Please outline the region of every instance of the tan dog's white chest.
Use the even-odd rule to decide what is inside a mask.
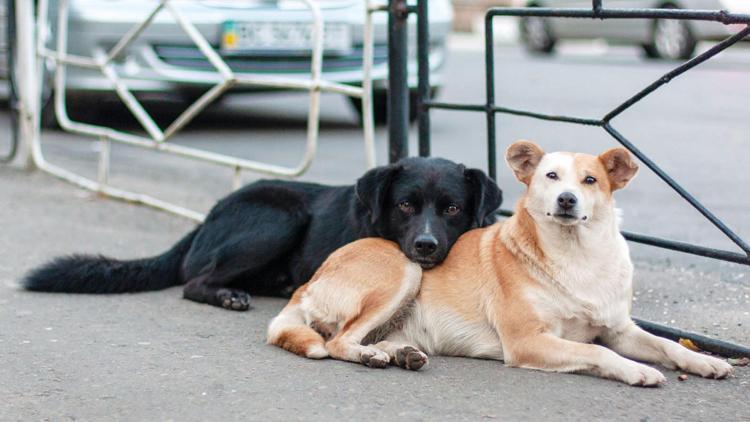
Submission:
[[[630,261],[627,246],[620,235],[616,234],[607,241],[602,241],[589,247],[567,251],[558,249],[549,255],[545,271],[536,271],[535,277],[539,284],[528,288],[527,297],[540,318],[550,324],[550,331],[560,337],[575,341],[588,342],[597,337],[605,327],[613,327],[629,317],[632,287],[632,265]]]

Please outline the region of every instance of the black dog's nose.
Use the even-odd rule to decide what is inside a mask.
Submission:
[[[438,245],[438,241],[433,235],[429,234],[420,234],[415,240],[414,246],[418,254],[425,257],[432,255],[437,249]]]
[[[569,192],[564,192],[558,196],[557,201],[559,207],[565,210],[572,209],[577,203],[577,199],[575,195]]]

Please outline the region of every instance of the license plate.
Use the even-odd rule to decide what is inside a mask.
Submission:
[[[286,22],[229,22],[224,24],[221,48],[223,53],[232,54],[290,54],[309,55],[312,47],[312,23]],[[351,40],[350,25],[338,23],[328,23],[325,25],[323,46],[326,53],[335,53],[344,54],[351,49]]]

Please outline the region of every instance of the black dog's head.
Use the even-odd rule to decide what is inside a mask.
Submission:
[[[367,210],[372,227],[377,235],[397,242],[408,257],[425,268],[430,268],[442,262],[458,237],[470,229],[493,223],[492,213],[501,205],[502,193],[498,186],[480,170],[471,169],[444,159],[434,158],[408,158],[393,164],[371,170],[358,180],[356,187],[357,197]]]

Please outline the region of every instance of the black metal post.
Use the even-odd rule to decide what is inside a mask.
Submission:
[[[491,179],[496,180],[497,165],[496,162],[496,116],[494,108],[495,104],[494,63],[494,44],[493,15],[487,13],[485,20],[485,57],[486,79],[486,97],[485,110],[487,122],[487,148],[488,174]]]
[[[388,104],[389,154],[389,162],[394,162],[409,155],[408,148],[409,110],[408,65],[408,9],[406,0],[389,0],[389,28],[388,47],[389,69]]]
[[[741,345],[712,338],[695,333],[682,330],[670,327],[649,321],[633,318],[637,325],[646,331],[658,336],[677,341],[682,338],[691,340],[698,348],[726,357],[750,357],[750,348]]]
[[[592,8],[594,12],[595,15],[597,15],[601,12],[602,8],[602,0],[592,0]]]
[[[417,44],[418,66],[418,99],[417,110],[419,134],[419,155],[423,157],[430,156],[431,152],[430,125],[430,114],[429,109],[426,105],[431,99],[430,71],[429,62],[429,48],[430,42],[428,12],[428,6],[429,0],[418,0],[417,11],[418,20],[417,25]]]
[[[9,163],[15,158],[18,148],[19,135],[18,131],[19,113],[19,102],[14,72],[15,64],[16,38],[15,5],[15,0],[5,0],[6,6],[6,24],[6,37],[8,49],[7,58],[8,80],[8,87],[9,93],[8,97],[10,117],[11,135],[9,140],[10,144],[7,153],[0,156],[0,163]]]

